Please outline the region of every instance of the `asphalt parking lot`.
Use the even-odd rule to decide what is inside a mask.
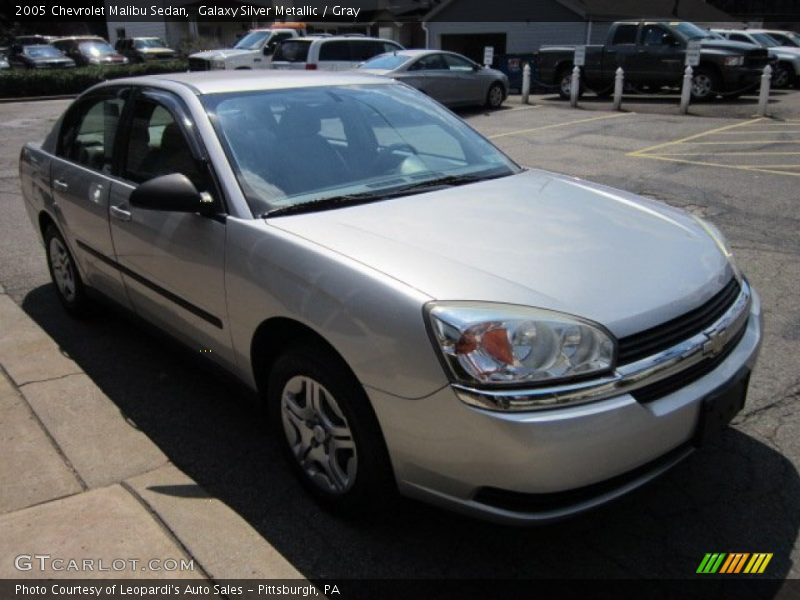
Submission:
[[[574,111],[548,100],[529,107],[513,103],[494,113],[464,112],[463,117],[521,164],[566,173],[650,196],[707,217],[728,236],[739,264],[762,295],[765,313],[765,337],[760,362],[753,376],[747,407],[724,437],[650,485],[602,509],[562,523],[530,529],[500,527],[460,517],[409,501],[383,520],[343,520],[322,512],[297,484],[244,396],[224,377],[209,371],[195,355],[151,332],[120,312],[108,309],[80,323],[65,317],[50,286],[43,253],[23,208],[17,177],[17,158],[22,142],[42,137],[69,102],[63,101],[0,105],[0,208],[0,285],[72,357],[114,403],[179,468],[238,513],[306,576],[339,578],[690,578],[706,552],[774,552],[767,577],[800,579],[800,476],[800,368],[800,259],[797,177],[800,173],[800,93],[790,93],[781,101],[781,119],[754,119],[736,106],[703,106],[716,115],[681,117],[668,111],[611,113],[595,106]]]

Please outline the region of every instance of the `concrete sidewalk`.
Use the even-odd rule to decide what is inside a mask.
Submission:
[[[106,396],[68,355],[0,289],[0,521],[0,578],[80,578],[109,577],[233,579],[303,579],[302,575],[242,518],[171,464],[162,451]],[[69,570],[69,561],[91,561],[91,570]],[[46,554],[55,560],[26,558]]]

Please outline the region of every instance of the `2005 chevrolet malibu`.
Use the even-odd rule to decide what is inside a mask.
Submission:
[[[57,295],[69,313],[85,312],[91,290],[110,297],[217,361],[261,394],[296,475],[318,499],[343,509],[358,510],[395,491],[499,522],[528,523],[563,517],[608,501],[662,473],[727,424],[742,407],[762,336],[759,298],[735,265],[725,241],[714,226],[666,205],[573,178],[518,166],[453,114],[403,83],[357,74],[223,72],[170,75],[113,81],[90,89],[74,102],[41,145],[25,145],[20,164],[23,193],[31,220],[41,233]]]

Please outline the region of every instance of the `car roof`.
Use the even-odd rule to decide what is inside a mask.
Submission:
[[[289,71],[273,70],[267,71],[231,70],[176,73],[112,80],[110,84],[158,85],[160,81],[177,83],[185,86],[197,94],[214,94],[239,91],[243,92],[329,86],[363,85],[370,84],[396,85],[393,79],[351,72]]]
[[[323,41],[327,42],[332,41],[372,41],[389,42],[400,45],[393,40],[381,38],[357,35],[342,35],[326,37],[316,37],[312,36],[303,36],[286,40],[284,41]]]

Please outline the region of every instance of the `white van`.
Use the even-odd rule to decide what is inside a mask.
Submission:
[[[359,36],[335,36],[331,37],[301,37],[283,40],[276,48],[269,68],[278,69],[333,70],[349,70],[377,55],[405,49],[400,45],[392,40]]]

